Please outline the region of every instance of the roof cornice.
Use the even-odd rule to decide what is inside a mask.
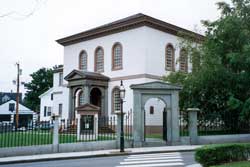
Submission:
[[[183,32],[187,34],[189,34],[202,41],[204,40],[204,36],[200,34],[191,31],[174,25],[168,23],[154,18],[143,14],[138,14],[131,16],[102,26],[92,29],[76,34],[60,39],[56,40],[61,45],[65,46],[88,40],[97,38],[105,36],[112,34],[117,33],[136,28],[144,26],[147,26],[164,32],[178,36],[178,32]]]

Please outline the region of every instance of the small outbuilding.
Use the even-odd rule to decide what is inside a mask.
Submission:
[[[16,110],[16,101],[14,100],[10,100],[0,105],[0,122],[8,122],[13,123],[15,122]],[[33,123],[37,118],[37,114],[35,112],[28,108],[23,105],[24,104],[19,103],[19,113],[18,111],[19,117],[19,126],[22,127],[27,127]]]

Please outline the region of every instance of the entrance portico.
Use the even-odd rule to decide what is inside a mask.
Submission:
[[[92,104],[101,108],[100,109],[99,115],[102,116],[107,116],[108,114],[108,85],[109,77],[103,75],[99,73],[84,71],[74,70],[68,74],[65,78],[66,81],[68,81],[69,95],[69,119],[75,119],[77,113],[76,108],[81,105],[88,103]]]

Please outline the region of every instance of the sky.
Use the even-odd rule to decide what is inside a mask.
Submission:
[[[16,91],[16,87],[12,82],[16,77],[16,68],[15,63],[19,61],[22,71],[21,81],[28,82],[31,80],[30,74],[43,67],[49,68],[59,64],[63,64],[63,47],[55,42],[55,40],[70,35],[77,33],[135,14],[142,13],[184,28],[191,30],[198,29],[199,32],[204,33],[205,29],[201,24],[201,20],[214,20],[219,17],[219,12],[215,3],[222,0],[130,0],[21,0],[0,0],[0,92],[4,92]],[[25,92],[24,87],[21,85],[21,91]],[[223,0],[229,3],[230,0]]]

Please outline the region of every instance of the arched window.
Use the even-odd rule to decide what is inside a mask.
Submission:
[[[112,92],[112,113],[114,113],[118,111],[120,111],[121,107],[120,109],[120,94],[119,87],[115,87]]]
[[[175,69],[175,65],[174,61],[175,63],[174,50],[174,46],[173,48],[172,44],[168,44],[166,47],[165,54],[165,69],[169,71],[174,71]]]
[[[82,90],[81,90],[78,96],[79,102],[78,106],[79,105],[80,106],[84,104],[84,94]]]
[[[115,43],[112,48],[112,70],[118,70],[122,69],[122,45],[119,43]]]
[[[188,54],[186,50],[185,49],[181,49],[180,53],[179,64],[180,62],[179,70],[182,72],[188,72]]]
[[[95,72],[104,72],[104,50],[100,47],[98,47],[95,52]]]
[[[87,55],[86,51],[82,51],[79,56],[79,69],[82,70],[86,71],[87,69]]]

